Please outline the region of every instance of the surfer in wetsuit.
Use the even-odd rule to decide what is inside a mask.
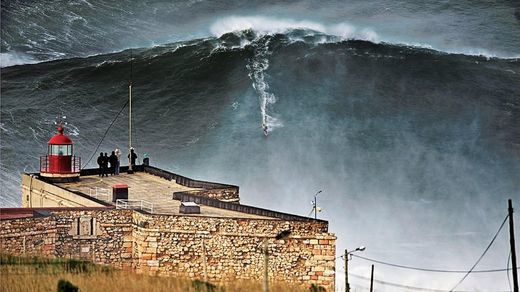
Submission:
[[[268,127],[266,123],[266,118],[264,118],[264,120],[262,124],[262,128],[265,136],[268,136]]]

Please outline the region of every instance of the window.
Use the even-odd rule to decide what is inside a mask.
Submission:
[[[88,239],[95,238],[97,234],[97,228],[96,219],[89,216],[81,216],[80,218],[76,218],[72,223],[71,229],[68,234],[73,236],[73,238],[78,239]]]
[[[50,145],[50,152],[49,150],[50,155],[56,155],[60,156],[64,155],[68,155],[68,156],[72,155],[72,145]]]

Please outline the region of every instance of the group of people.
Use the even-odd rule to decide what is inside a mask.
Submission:
[[[101,152],[99,157],[97,158],[97,162],[100,170],[99,175],[101,177],[108,176],[108,174],[113,175],[119,175],[120,171],[121,152],[117,147],[108,157],[108,153]],[[128,157],[132,166],[135,166],[136,160],[138,155],[135,153],[133,148],[131,148]]]
[[[108,174],[113,175],[119,175],[120,171],[121,152],[117,147],[108,157],[108,153],[101,152],[99,157],[97,158],[97,162],[100,170],[99,175],[101,177],[108,176]],[[132,166],[135,166],[136,160],[138,155],[135,153],[133,148],[131,148],[128,157]]]
[[[119,149],[115,149],[111,154],[109,157],[107,152],[103,153],[102,151],[97,159],[97,162],[99,166],[100,171],[99,174],[100,177],[108,176],[109,172],[112,175],[119,175],[120,161],[121,153]]]

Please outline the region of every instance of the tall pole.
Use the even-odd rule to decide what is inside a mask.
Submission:
[[[130,50],[130,58],[131,56],[130,65],[131,65],[129,87],[129,166],[128,173],[133,173],[132,160],[132,156],[133,156],[131,151],[132,147],[132,91],[133,67],[133,63],[132,50]]]
[[[314,198],[314,211],[315,219],[317,219],[317,194]]]
[[[323,190],[319,190],[314,196],[314,200],[313,204],[315,219],[317,219],[317,197],[322,191]]]
[[[371,277],[370,288],[370,292],[373,292],[373,286],[374,270],[374,266],[372,263],[371,270]]]
[[[263,288],[263,292],[268,292],[268,249],[268,241],[266,237],[263,242],[263,246],[264,262],[264,269]]]
[[[518,278],[517,271],[516,257],[515,242],[514,230],[513,213],[512,201],[510,198],[508,201],[508,215],[509,219],[510,235],[510,244],[511,252],[512,266],[513,282],[514,292],[519,292]]]
[[[129,88],[129,154],[129,173],[131,173],[133,171],[132,166],[132,154],[130,150],[132,149],[132,84],[130,81]]]
[[[345,251],[344,255],[345,267],[345,292],[350,292],[350,288],[348,280],[348,252],[346,248]]]

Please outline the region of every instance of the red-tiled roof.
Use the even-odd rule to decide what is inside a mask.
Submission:
[[[38,216],[48,216],[49,212],[56,211],[64,211],[68,210],[73,211],[103,210],[115,209],[115,206],[107,206],[105,207],[59,207],[37,208],[0,208],[0,220],[15,219],[26,218],[30,218]]]

